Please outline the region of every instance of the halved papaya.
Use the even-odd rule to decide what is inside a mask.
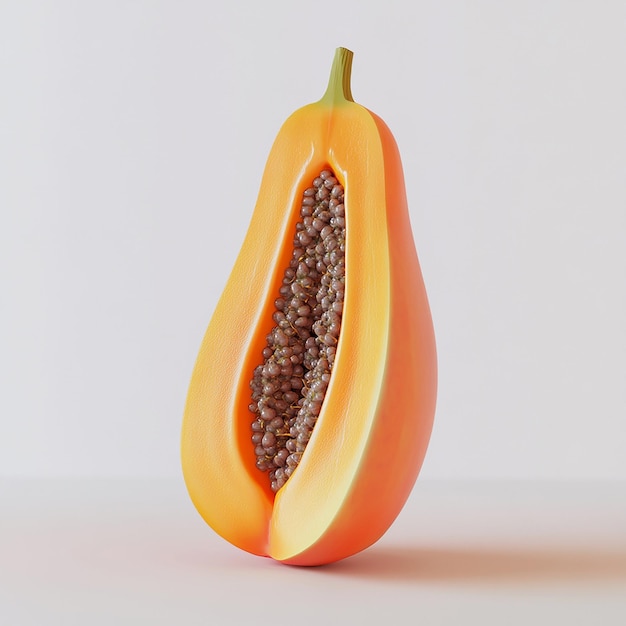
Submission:
[[[392,133],[378,116],[353,101],[350,86],[352,52],[340,47],[336,52],[327,91],[321,100],[295,111],[283,125],[270,152],[253,216],[239,255],[203,339],[191,379],[183,420],[181,453],[183,473],[190,496],[199,513],[218,534],[243,550],[294,565],[318,565],[345,558],[370,546],[384,534],[404,506],[420,471],[430,438],[436,403],[437,373],[435,341],[430,310],[410,225],[400,156]],[[276,299],[294,252],[294,234],[304,194],[321,172],[332,174],[344,191],[345,235],[341,325],[329,380],[310,440],[287,481],[274,493],[265,473],[256,468],[258,457],[252,442],[251,381],[275,325]]]

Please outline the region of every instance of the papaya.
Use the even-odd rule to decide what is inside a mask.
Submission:
[[[187,490],[199,514],[223,538],[245,551],[291,565],[320,566],[345,558],[371,546],[387,531],[406,503],[423,464],[432,430],[437,394],[437,359],[432,317],[410,224],[401,159],[394,137],[380,117],[353,101],[350,82],[353,53],[345,48],[336,49],[327,90],[320,100],[297,110],[283,124],[269,154],[258,197],[242,247],[204,335],[192,373],[183,416],[181,446],[182,469]]]

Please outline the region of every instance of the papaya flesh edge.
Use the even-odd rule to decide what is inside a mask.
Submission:
[[[181,447],[183,475],[190,497],[201,516],[220,536],[241,549],[292,565],[319,565],[343,559],[370,546],[384,534],[404,506],[423,463],[432,430],[436,402],[437,372],[435,341],[430,310],[411,230],[400,156],[393,136],[381,118],[352,100],[349,83],[352,53],[341,47],[336,52],[328,89],[322,100],[295,111],[282,126],[269,154],[258,198],[243,245],[204,336],[193,371],[184,412]],[[344,188],[346,231],[344,307],[335,363],[316,426],[298,467],[277,494],[272,493],[266,474],[256,469],[254,447],[251,442],[250,381],[272,326],[273,303],[292,254],[292,240],[303,192],[322,169],[330,167]]]

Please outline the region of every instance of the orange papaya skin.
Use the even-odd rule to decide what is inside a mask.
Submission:
[[[270,152],[252,219],[239,255],[204,336],[190,382],[183,422],[181,448],[183,474],[191,499],[202,517],[218,534],[241,549],[293,565],[322,565],[353,555],[374,543],[385,533],[403,507],[419,474],[429,442],[436,405],[437,371],[435,341],[429,305],[411,231],[400,155],[391,132],[378,116],[352,101],[349,82],[352,53],[340,47],[336,54],[328,90],[320,101],[302,108],[290,116],[281,129]],[[303,191],[322,170],[330,166],[345,190],[346,276],[342,324],[331,379],[315,429],[295,473],[275,495],[265,474],[256,470],[254,447],[251,443],[250,382],[272,324],[273,303],[292,252],[292,239]]]

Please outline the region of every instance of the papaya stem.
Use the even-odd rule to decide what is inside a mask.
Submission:
[[[350,86],[353,52],[343,47],[336,48],[334,59],[332,64],[328,86],[322,100],[333,104],[337,104],[342,101],[354,102],[352,95]]]

